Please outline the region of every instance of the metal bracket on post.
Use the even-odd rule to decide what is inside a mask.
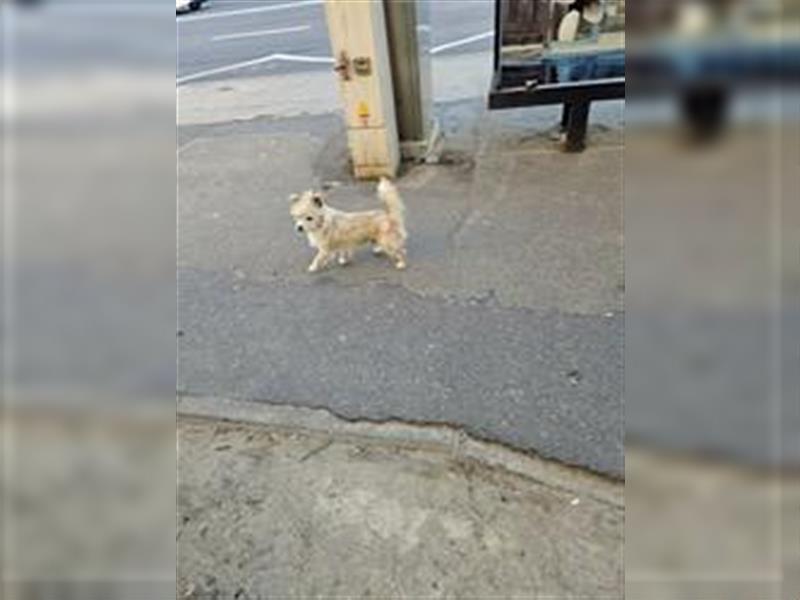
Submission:
[[[360,57],[355,57],[352,61],[353,70],[356,75],[363,76],[368,76],[372,74],[371,59],[367,56],[358,56]]]
[[[345,51],[341,51],[333,69],[339,76],[342,81],[349,81],[350,79],[349,66],[350,68],[350,62],[346,52]]]

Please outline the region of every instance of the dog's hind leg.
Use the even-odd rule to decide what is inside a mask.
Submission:
[[[397,269],[405,269],[407,265],[406,262],[406,252],[404,247],[398,247],[387,251],[391,260],[393,260]]]

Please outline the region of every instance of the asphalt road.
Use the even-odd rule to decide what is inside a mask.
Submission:
[[[200,11],[177,16],[178,48],[177,79],[179,84],[211,79],[226,79],[309,69],[330,69],[331,55],[322,0],[270,0],[264,1],[212,0]],[[432,0],[428,17],[423,17],[421,25],[429,27],[433,54],[468,52],[488,48],[491,43],[491,32],[493,25],[493,2],[489,0]]]

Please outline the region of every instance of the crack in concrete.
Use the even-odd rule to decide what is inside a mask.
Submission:
[[[328,436],[328,440],[312,452],[321,452],[332,445],[337,434],[346,440],[362,439],[383,441],[391,445],[437,449],[450,455],[467,469],[471,469],[471,462],[500,469],[533,482],[572,493],[577,490],[566,482],[556,483],[511,464],[516,460],[534,461],[561,471],[560,478],[580,477],[606,485],[624,484],[624,476],[618,478],[590,468],[543,455],[533,449],[519,448],[499,440],[486,437],[469,428],[442,421],[408,419],[391,416],[380,419],[346,416],[326,406],[312,405],[296,406],[290,403],[250,398],[213,398],[178,393],[178,416],[216,419],[232,422],[255,423],[277,430],[318,431]],[[622,499],[602,494],[589,494],[593,499],[610,506],[622,506]],[[272,408],[282,411],[281,415],[268,414]],[[359,430],[348,430],[348,426],[356,426]],[[493,456],[504,452],[507,456]]]
[[[516,161],[512,158],[501,163],[503,168],[501,174],[498,178],[499,184],[494,187],[494,192],[490,197],[491,202],[484,197],[479,197],[476,191],[477,185],[470,186],[470,205],[475,205],[477,201],[483,209],[479,208],[473,208],[465,214],[461,220],[447,235],[447,239],[449,243],[456,243],[464,233],[466,231],[473,226],[484,213],[489,212],[499,205],[506,196],[509,188],[508,181],[515,169]]]

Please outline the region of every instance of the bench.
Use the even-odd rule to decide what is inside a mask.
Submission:
[[[556,72],[558,65],[573,63],[579,66],[589,61],[593,64],[605,61],[618,67],[609,71],[624,72],[624,31],[603,33],[596,42],[570,45],[562,44],[554,48],[544,48],[541,44],[531,57],[510,58],[504,55],[502,4],[501,0],[495,0],[494,66],[487,107],[491,110],[557,104],[563,105],[561,125],[566,134],[565,151],[576,152],[584,149],[591,102],[625,98],[625,76],[593,77],[579,80],[559,81]]]

